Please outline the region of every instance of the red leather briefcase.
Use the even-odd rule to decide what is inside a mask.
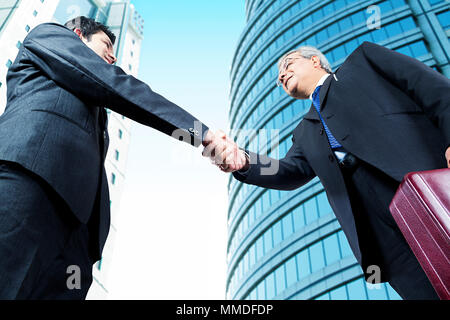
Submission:
[[[406,175],[399,187],[389,207],[395,220],[434,288],[441,299],[450,299],[450,169],[440,169],[429,171],[413,172]]]

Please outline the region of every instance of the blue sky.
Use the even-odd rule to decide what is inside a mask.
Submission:
[[[126,180],[119,213],[112,268],[108,276],[108,286],[111,299],[224,299],[225,295],[227,220],[227,176],[201,157],[202,147],[195,148],[175,140],[150,128],[134,123],[127,167]],[[152,89],[185,109],[211,128],[227,130],[229,101],[229,73],[233,55],[240,35],[245,25],[245,0],[214,1],[210,0],[133,0],[132,2],[145,21],[144,41],[141,52],[139,79],[149,84]]]

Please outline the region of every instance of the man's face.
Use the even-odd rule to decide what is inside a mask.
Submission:
[[[89,40],[82,35],[80,29],[75,29],[75,32],[85,44],[97,54],[104,60],[110,64],[116,63],[117,59],[114,55],[113,45],[109,37],[103,31],[99,31],[91,36]]]
[[[317,71],[317,65],[320,65],[320,61],[315,56],[310,59],[305,58],[296,53],[292,53],[285,58],[280,65],[278,80],[282,85],[285,92],[292,97],[299,99],[305,99],[309,98],[311,87],[315,78],[314,76]]]

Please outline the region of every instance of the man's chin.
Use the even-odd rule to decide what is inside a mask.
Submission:
[[[288,92],[289,96],[290,96],[296,99],[308,99],[309,97],[304,94],[303,94],[297,90],[295,89],[297,88],[294,88]]]

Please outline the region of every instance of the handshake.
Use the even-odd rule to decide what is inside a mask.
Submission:
[[[203,142],[204,149],[201,156],[208,157],[214,165],[218,166],[220,170],[227,173],[242,170],[247,170],[249,166],[249,156],[244,150],[240,149],[236,143],[233,140],[226,136],[225,132],[219,130],[214,134],[210,129],[206,135]]]

